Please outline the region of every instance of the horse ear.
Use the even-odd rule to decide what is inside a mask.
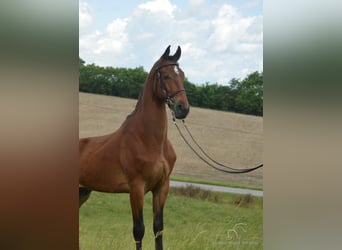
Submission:
[[[161,57],[165,60],[167,60],[169,58],[170,48],[171,45],[169,45]]]
[[[176,61],[176,63],[179,59],[181,55],[181,49],[179,45],[177,49],[177,50],[173,56],[170,56],[169,60],[170,59],[172,61]]]

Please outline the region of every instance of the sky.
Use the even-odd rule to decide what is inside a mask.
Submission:
[[[133,68],[143,66],[144,70],[149,72],[154,62],[160,58],[167,46],[171,44],[171,55],[175,52],[178,45],[182,48],[182,54],[179,63],[187,78],[191,82],[198,85],[206,83],[227,85],[232,78],[242,79],[254,71],[263,72],[263,8],[261,0],[153,0],[128,0],[124,1],[104,0],[79,0],[79,56],[88,64],[94,63],[100,66],[122,67]]]

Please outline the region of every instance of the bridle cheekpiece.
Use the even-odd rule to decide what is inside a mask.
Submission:
[[[177,63],[169,63],[158,66],[156,69],[157,77],[159,80],[159,84],[164,97],[166,102],[167,103],[169,108],[172,109],[175,102],[174,97],[180,93],[184,91],[185,93],[185,89],[184,88],[180,89],[169,95],[169,94],[164,83],[162,78],[161,75],[160,69],[167,66],[171,66],[173,65],[178,67],[180,65]]]

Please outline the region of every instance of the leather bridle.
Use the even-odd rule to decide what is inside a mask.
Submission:
[[[166,102],[171,110],[173,107],[175,102],[174,97],[180,93],[184,91],[185,93],[185,89],[183,88],[180,89],[171,94],[169,94],[164,83],[162,78],[161,75],[160,69],[167,66],[171,66],[173,65],[178,67],[180,65],[177,63],[169,63],[158,66],[156,69],[157,77],[159,80],[159,85]]]

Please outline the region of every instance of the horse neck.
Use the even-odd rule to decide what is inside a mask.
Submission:
[[[143,94],[137,116],[140,118],[141,125],[142,131],[145,137],[150,141],[150,139],[162,146],[167,137],[167,117],[165,105],[165,102],[159,98],[155,95],[154,82],[154,76],[149,76],[146,82],[144,87]]]

